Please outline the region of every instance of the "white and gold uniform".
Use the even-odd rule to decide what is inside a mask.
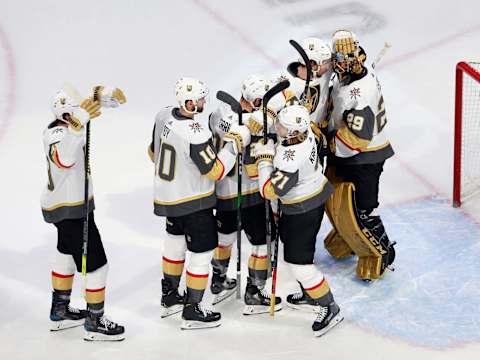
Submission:
[[[252,145],[258,141],[261,137],[252,135],[251,144],[243,150],[243,160],[244,170],[242,174],[242,208],[247,208],[264,202],[259,193],[258,180],[258,175],[255,160],[251,153]],[[234,167],[223,179],[217,182],[215,188],[217,200],[217,209],[227,211],[231,211],[236,209],[237,188],[237,178],[236,167]],[[210,126],[214,136],[217,149],[222,149],[224,136],[228,133],[233,124],[238,124],[238,115],[234,113],[228,108],[221,106],[210,116]],[[244,122],[248,122],[249,117],[254,117],[258,122],[262,117],[262,112],[258,110],[253,113],[243,113]]]
[[[75,219],[85,217],[84,194],[85,165],[84,158],[85,132],[84,128],[78,131],[64,125],[59,121],[53,121],[43,133],[43,143],[46,156],[48,173],[48,183],[43,191],[41,198],[41,203],[42,211],[45,221],[49,223],[55,223],[65,219]],[[90,211],[94,210],[92,181],[89,179],[89,187]]]
[[[161,216],[178,217],[213,207],[216,201],[214,192],[215,181],[223,179],[234,166],[236,158],[234,154],[225,148],[216,153],[213,143],[207,115],[201,113],[195,115],[193,119],[182,116],[177,108],[167,107],[156,115],[153,141],[150,150],[155,163],[154,194],[154,214]]]
[[[332,71],[328,71],[319,78],[315,78],[310,81],[309,88],[309,92],[305,106],[306,106],[310,113],[310,120],[316,124],[320,125],[327,115],[330,82],[332,77]],[[285,91],[286,95],[285,95],[288,100],[297,99],[297,100],[302,99],[306,81],[297,76],[297,69],[300,63],[291,63],[288,67],[288,71],[291,76],[288,78],[291,84],[289,88]]]
[[[279,199],[279,208],[283,214],[299,214],[307,212],[312,209],[321,206],[332,192],[333,188],[326,178],[322,173],[322,168],[318,160],[317,147],[314,135],[309,128],[307,139],[300,143],[291,145],[279,143],[276,146],[273,164],[265,161],[260,162],[258,167],[259,175],[259,180],[262,196],[268,199]]]
[[[331,149],[336,162],[344,164],[366,164],[379,163],[394,155],[394,153],[384,129],[387,124],[384,101],[381,91],[381,87],[373,69],[370,67],[365,69],[365,74],[361,77],[353,74],[349,83],[345,84],[335,80],[332,92],[333,110],[330,123],[330,127],[336,130],[335,137],[331,143]]]

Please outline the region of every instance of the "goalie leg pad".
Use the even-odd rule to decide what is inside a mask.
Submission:
[[[336,188],[334,193],[327,202],[327,208],[332,221],[339,234],[360,259],[357,265],[357,274],[360,278],[365,280],[376,279],[380,277],[386,269],[388,262],[393,261],[394,253],[393,246],[388,241],[379,217],[369,217],[363,216],[363,220],[358,214],[355,203],[355,186],[351,183],[341,183]]]
[[[324,241],[324,245],[326,250],[330,253],[330,255],[336,259],[340,259],[348,257],[352,255],[352,250],[348,244],[340,235],[334,227],[326,237]]]

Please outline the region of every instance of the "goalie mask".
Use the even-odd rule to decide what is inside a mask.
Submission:
[[[74,111],[79,105],[69,96],[62,90],[59,90],[55,95],[52,102],[51,109],[56,119],[64,122],[68,122],[65,117],[66,114],[72,116]]]
[[[278,120],[275,124],[277,135],[282,139],[282,143],[293,144],[302,142],[307,138],[310,119],[309,112],[303,105],[292,105],[284,108],[278,115]]]
[[[333,35],[333,42],[332,46],[333,50],[333,67],[341,82],[342,81],[351,74],[360,74],[363,70],[363,64],[366,59],[366,55],[362,48],[359,45],[356,35],[352,32],[348,30],[338,30]]]
[[[246,101],[250,103],[255,110],[257,110],[261,107],[264,94],[270,89],[270,84],[268,80],[264,76],[260,75],[250,75],[242,84],[242,91],[241,89],[242,96]]]
[[[207,96],[209,91],[205,83],[196,79],[187,77],[184,77],[177,80],[175,87],[175,93],[176,99],[180,106],[187,112],[191,114],[195,114],[203,111],[203,105],[206,101]],[[186,108],[186,101],[192,101],[194,105],[194,109],[191,111]]]

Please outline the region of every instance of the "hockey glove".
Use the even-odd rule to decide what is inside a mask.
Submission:
[[[243,125],[232,124],[229,131],[225,134],[223,139],[225,143],[232,143],[235,153],[237,153],[250,144],[251,138],[250,131],[247,126]]]
[[[118,88],[114,88],[109,86],[95,86],[93,89],[94,93],[93,98],[94,100],[99,101],[102,107],[111,108],[115,108],[122,104],[126,103],[126,98],[122,90]]]

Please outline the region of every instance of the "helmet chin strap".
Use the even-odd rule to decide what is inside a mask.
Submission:
[[[183,107],[186,113],[187,112],[189,114],[194,115],[198,113],[198,107],[196,102],[195,105],[195,106],[193,111],[189,111],[184,105]]]

